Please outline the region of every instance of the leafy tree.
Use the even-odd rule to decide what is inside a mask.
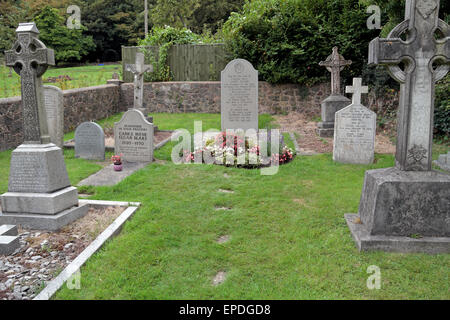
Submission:
[[[5,50],[10,50],[16,38],[15,31],[20,22],[24,20],[27,14],[27,10],[23,9],[20,5],[22,1],[13,1],[0,0],[0,55],[3,55]]]
[[[93,41],[92,37],[83,35],[83,33],[86,29],[83,25],[81,29],[68,29],[65,24],[65,19],[59,15],[58,10],[46,5],[35,18],[36,25],[40,31],[40,39],[50,48],[55,49],[55,59],[59,62],[79,61],[91,51],[95,49],[95,45]]]
[[[215,33],[221,26],[224,21],[228,19],[232,11],[239,11],[244,4],[244,0],[157,0],[153,6],[151,12],[151,18],[156,26],[163,27],[167,25],[179,28],[188,28],[197,33],[201,33],[206,30],[210,32]]]
[[[323,0],[254,0],[245,4],[242,13],[232,13],[230,19],[225,23],[223,31],[227,46],[234,56],[247,59],[259,70],[260,78],[273,83],[290,83],[311,84],[328,79],[329,73],[317,64],[332,53],[332,47],[337,46],[346,59],[351,59],[354,64],[343,73],[345,80],[354,76],[360,76],[362,68],[367,60],[367,48],[370,40],[376,37],[377,32],[366,28],[367,17],[365,5],[360,5],[358,0],[341,0],[337,1]]]
[[[193,17],[194,11],[201,6],[200,0],[157,0],[151,11],[152,19],[156,25],[160,26],[169,25],[173,27],[180,27],[188,28],[192,26]]]
[[[121,50],[121,46],[136,45],[139,39],[144,37],[144,0],[85,0],[82,9],[82,24],[87,27],[87,34],[92,36],[97,46],[96,51],[89,56],[89,60],[104,60],[115,61],[120,60]]]
[[[241,11],[243,6],[245,2],[244,0],[201,0],[201,5],[195,11],[193,15],[194,17],[195,23],[192,27],[192,31],[199,33],[205,30],[205,29],[210,31],[213,33],[217,32],[222,26],[225,21],[229,18],[231,12],[237,12]]]

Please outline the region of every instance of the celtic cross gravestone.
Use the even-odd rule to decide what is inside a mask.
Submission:
[[[345,60],[343,56],[339,54],[338,47],[334,47],[333,52],[326,60],[319,63],[320,66],[324,66],[331,74],[331,95],[321,102],[321,116],[322,120],[318,125],[317,133],[322,137],[329,137],[333,136],[334,130],[335,113],[350,104],[350,100],[341,94],[341,84],[340,73],[345,67],[353,63],[349,60]]]
[[[34,23],[24,23],[19,25],[16,31],[18,39],[14,44],[12,50],[5,51],[5,61],[7,66],[13,67],[16,73],[20,75],[21,79],[22,96],[24,133],[24,144],[33,144],[50,143],[50,138],[48,131],[47,120],[43,101],[42,84],[41,76],[45,73],[49,65],[55,65],[53,49],[48,49],[38,38],[39,32]]]
[[[359,209],[359,215],[346,215],[347,223],[360,250],[379,250],[405,252],[450,253],[450,175],[431,169],[433,132],[434,95],[435,83],[446,75],[450,68],[450,28],[444,21],[439,19],[439,0],[407,0],[405,20],[394,28],[386,39],[375,38],[369,45],[369,63],[386,65],[391,76],[400,83],[400,99],[398,115],[396,166],[392,168],[369,170],[366,174]],[[406,38],[402,39],[404,33]]]
[[[12,67],[21,76],[23,116],[24,143],[12,152],[9,181],[8,192],[0,196],[1,203],[0,224],[17,225],[32,229],[57,230],[87,213],[87,206],[78,206],[78,189],[71,187],[61,149],[50,141],[47,118],[42,89],[42,82],[41,78],[48,66],[54,64],[54,55],[53,50],[47,48],[38,38],[39,32],[34,23],[21,23],[17,29],[17,40],[13,46],[12,50],[6,51],[6,64]]]

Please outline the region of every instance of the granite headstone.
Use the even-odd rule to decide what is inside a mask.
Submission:
[[[353,87],[347,87],[347,93],[353,93],[353,101],[351,105],[335,113],[334,143],[333,152],[333,160],[340,163],[359,164],[373,164],[374,156],[376,129],[376,114],[361,104],[360,99],[362,93],[368,93],[368,87],[362,87],[362,78],[354,78]]]
[[[221,122],[222,132],[228,129],[237,130],[246,130],[251,129],[258,130],[258,71],[254,69],[251,63],[243,59],[237,59],[228,63],[228,64],[221,74]]]
[[[446,153],[448,154],[443,154],[439,156],[438,161],[437,159],[434,163],[442,169],[446,171],[450,171],[450,152]]]
[[[84,122],[78,126],[75,132],[75,157],[80,158],[91,160],[105,160],[105,141],[104,132],[101,126],[96,123],[92,122]]]
[[[133,162],[153,162],[153,147],[154,125],[146,120],[143,113],[136,109],[129,109],[123,116],[121,120],[114,125],[115,151],[117,155],[121,154],[124,161]]]
[[[44,90],[44,102],[47,118],[48,127],[50,138],[52,143],[56,145],[60,148],[63,148],[64,136],[64,103],[63,92],[60,88],[53,86],[49,86],[45,85],[47,86],[43,86]]]

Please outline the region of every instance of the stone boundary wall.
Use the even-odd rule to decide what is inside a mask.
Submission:
[[[186,113],[220,113],[220,81],[211,82],[164,82],[144,83],[144,101],[149,112]],[[66,133],[72,131],[82,122],[103,119],[116,113],[124,111],[133,106],[133,83],[124,83],[120,85],[111,84],[93,87],[68,90],[64,91],[64,129]],[[320,104],[330,93],[330,84],[326,83],[308,87],[291,84],[272,85],[266,82],[259,82],[259,113],[278,114],[284,114],[293,111],[301,112],[309,118],[320,117],[321,110]],[[0,99],[0,151],[14,148],[22,143],[22,110],[20,97]],[[370,101],[362,101],[370,108],[375,111],[380,111],[380,106],[393,103],[398,105],[398,96],[396,92],[392,97],[378,97],[371,95]]]
[[[221,94],[220,87],[220,82],[155,82],[144,84],[144,99],[145,107],[151,112],[188,113],[220,113]],[[266,82],[259,81],[259,113],[279,114],[294,111],[302,112],[314,116],[320,116],[320,104],[330,93],[330,85],[327,83],[310,87],[310,88],[293,84],[272,85]],[[126,83],[121,85],[122,96],[124,100],[124,104],[131,107],[133,103],[133,84]]]
[[[114,114],[128,109],[121,104],[121,93],[118,86],[114,85],[103,85],[101,86],[76,89],[64,91],[64,132],[66,133],[74,130],[80,124],[86,121],[103,119]],[[0,99],[0,151],[15,148],[23,142],[23,137],[22,130],[23,126],[22,119],[22,105],[20,96],[12,98]]]

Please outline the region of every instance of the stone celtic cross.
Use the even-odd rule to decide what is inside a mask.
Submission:
[[[345,66],[353,64],[351,60],[345,60],[343,56],[338,53],[338,47],[333,47],[333,53],[326,60],[319,63],[320,66],[325,66],[330,73],[331,71],[331,91],[332,95],[340,95],[341,93],[340,73],[345,67]]]
[[[394,28],[386,39],[375,38],[369,45],[369,64],[377,64],[386,65],[391,76],[401,84],[400,91],[400,100],[398,120],[398,133],[396,157],[396,166],[405,171],[430,171],[432,162],[432,149],[435,82],[445,77],[450,68],[450,27],[439,18],[439,0],[407,0],[406,7],[406,19]],[[436,30],[440,31],[444,38],[435,39]],[[401,39],[402,34],[406,34],[406,40]],[[402,62],[405,66],[403,71],[400,65]]]
[[[39,31],[34,23],[21,23],[16,31],[18,38],[11,50],[5,52],[5,57],[6,65],[14,68],[15,72],[21,76],[21,90],[23,110],[24,138],[24,144],[43,144],[50,143],[50,137],[48,133],[48,129],[42,90],[42,76],[50,65],[55,65],[53,49],[47,49],[45,45],[38,39]]]
[[[352,104],[355,105],[361,105],[361,98],[362,94],[367,94],[368,92],[368,87],[366,86],[362,86],[362,79],[360,78],[354,78],[353,81],[353,86],[346,86],[346,93],[352,93],[353,95],[352,100]]]
[[[144,73],[149,72],[153,72],[153,65],[145,65],[144,60],[144,54],[139,52],[136,55],[136,61],[134,65],[130,64],[126,64],[126,70],[134,74],[134,109],[143,109],[143,97],[144,81],[143,77]]]

